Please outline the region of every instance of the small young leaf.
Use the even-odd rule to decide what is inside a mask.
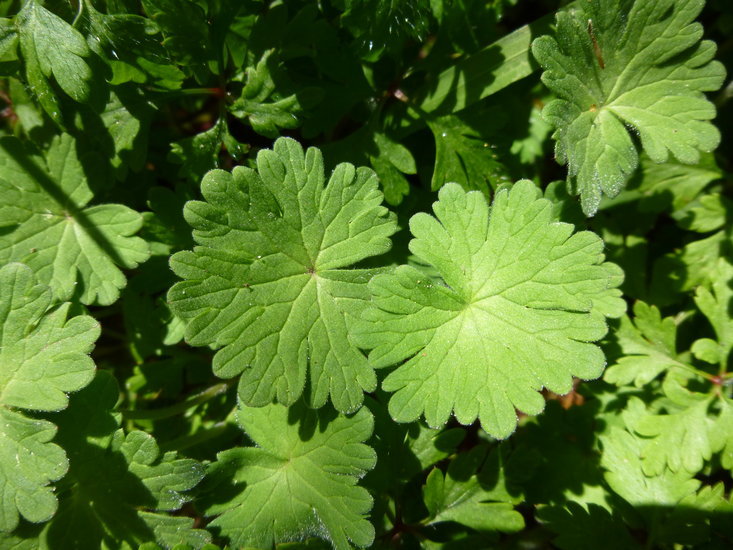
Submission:
[[[486,195],[507,179],[506,169],[498,160],[490,145],[472,125],[459,116],[450,115],[429,120],[428,123],[434,135],[436,146],[436,157],[431,186],[434,191],[446,183],[451,182],[459,183],[465,190],[480,190]]]
[[[267,137],[274,138],[279,135],[279,129],[290,129],[297,128],[301,123],[300,116],[304,107],[318,101],[319,91],[314,88],[303,88],[296,94],[284,96],[279,92],[271,73],[271,69],[268,63],[273,51],[271,50],[264,54],[255,67],[247,67],[246,72],[246,82],[241,95],[231,106],[230,110],[236,117],[247,120],[255,132]]]
[[[168,296],[174,313],[189,320],[185,336],[192,345],[212,345],[223,348],[215,355],[213,367],[217,375],[227,378],[242,374],[238,393],[246,405],[263,406],[276,398],[280,403],[292,404],[302,395],[307,372],[310,376],[309,399],[313,406],[321,407],[329,396],[339,411],[351,411],[361,406],[364,391],[373,391],[377,377],[359,350],[352,344],[348,329],[351,318],[364,308],[369,295],[366,285],[373,271],[348,268],[360,260],[386,252],[396,228],[395,217],[384,208],[373,171],[340,163],[324,187],[323,161],[319,149],[312,148],[305,152],[294,139],[278,138],[273,150],[260,150],[257,159],[258,172],[239,166],[231,174],[220,170],[211,171],[202,181],[202,193],[207,202],[188,202],[184,215],[194,228],[194,238],[200,247],[173,255],[170,267],[186,281],[175,284]]]
[[[670,153],[684,164],[696,164],[702,152],[714,150],[720,140],[720,133],[709,121],[715,117],[715,106],[704,97],[703,92],[718,90],[726,73],[721,63],[712,60],[716,49],[711,41],[701,41],[702,27],[694,21],[704,4],[703,0],[598,0],[593,2],[581,2],[558,14],[556,37],[543,36],[533,41],[532,52],[544,69],[542,81],[560,97],[545,106],[544,115],[556,128],[556,155],[559,162],[568,164],[568,180],[576,194],[580,194],[584,212],[590,216],[597,211],[602,194],[612,197],[618,194],[638,164],[638,152],[626,126],[632,127],[638,134],[643,148],[652,160],[658,163],[666,161]]]
[[[369,361],[376,368],[401,365],[384,380],[383,389],[396,392],[388,404],[393,418],[401,422],[415,421],[422,413],[431,427],[443,424],[453,412],[461,424],[470,424],[478,417],[487,432],[502,439],[515,431],[517,410],[536,415],[544,408],[544,400],[538,392],[543,386],[559,394],[571,391],[573,375],[588,379],[600,376],[605,362],[602,351],[593,343],[606,334],[605,316],[620,315],[625,307],[616,288],[623,278],[618,266],[604,262],[602,241],[591,232],[574,233],[571,225],[555,221],[550,203],[531,182],[524,180],[497,193],[490,211],[481,192],[466,192],[457,184],[444,185],[433,208],[438,219],[423,213],[413,216],[409,225],[414,236],[409,249],[424,262],[437,268],[444,283],[436,283],[414,267],[400,266],[394,272],[376,276],[370,283],[374,303],[365,313],[356,333],[358,345],[371,350]]]

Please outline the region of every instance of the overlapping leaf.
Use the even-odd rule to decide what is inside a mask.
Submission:
[[[68,393],[85,387],[94,376],[94,364],[88,356],[99,333],[99,324],[89,316],[77,316],[67,320],[69,303],[51,310],[52,292],[48,287],[37,283],[31,270],[22,264],[12,263],[0,268],[0,531],[10,531],[17,525],[20,515],[33,522],[47,521],[57,509],[57,499],[48,483],[60,479],[69,468],[65,452],[52,441],[57,427],[50,422],[25,416],[21,411],[57,411],[67,406]]]
[[[545,70],[542,80],[559,98],[545,106],[544,115],[556,128],[556,158],[562,163],[568,163],[568,179],[576,194],[580,194],[584,212],[589,215],[596,213],[602,194],[612,197],[619,193],[639,163],[636,146],[626,126],[632,127],[638,134],[643,148],[654,162],[665,162],[670,153],[684,164],[698,163],[701,151],[710,151],[716,147],[721,137],[710,121],[715,115],[715,108],[702,93],[720,88],[725,74],[722,64],[712,60],[716,49],[711,41],[701,41],[702,27],[694,21],[704,4],[703,0],[596,0],[592,2],[581,2],[557,15],[556,37],[542,36],[533,42],[532,51]]]
[[[604,262],[602,241],[591,232],[574,233],[571,225],[555,221],[551,204],[531,182],[525,180],[497,194],[490,212],[482,193],[463,191],[456,183],[444,186],[434,207],[437,219],[421,213],[411,218],[410,227],[414,237],[409,249],[423,261],[436,268],[445,284],[436,283],[416,268],[401,265],[392,273],[376,276],[370,283],[374,304],[364,313],[357,335],[359,345],[372,350],[368,358],[374,367],[401,365],[384,380],[383,388],[394,393],[388,406],[396,421],[413,421],[424,413],[429,426],[442,425],[453,412],[460,423],[469,424],[478,417],[486,431],[498,437],[506,437],[516,428],[516,410],[538,415],[545,403],[538,391],[544,387],[561,394],[570,391],[573,377],[595,378],[603,371],[604,355],[594,343],[606,333],[605,315],[619,316],[625,307],[616,288],[623,276],[617,266]]]
[[[376,454],[364,443],[372,433],[373,417],[365,407],[351,417],[336,416],[328,409],[310,410],[300,403],[289,408],[276,404],[260,408],[241,407],[238,413],[239,423],[258,447],[236,448],[220,453],[208,472],[209,492],[202,494],[207,515],[219,515],[210,525],[218,530],[236,547],[271,548],[275,543],[317,536],[329,540],[336,550],[368,546],[373,542],[374,529],[366,517],[372,505],[372,498],[366,490],[356,485],[359,478],[375,466]],[[224,490],[231,483],[241,486],[241,490]]]
[[[142,225],[142,216],[125,205],[105,204],[86,207],[93,197],[82,162],[94,162],[93,155],[79,158],[73,138],[66,134],[54,140],[45,161],[13,137],[0,137],[0,225],[5,229],[0,236],[0,262],[20,261],[33,268],[40,282],[50,285],[56,299],[66,300],[76,295],[83,303],[107,305],[115,301],[127,281],[119,268],[133,268],[148,258],[148,246],[142,239],[133,236]]]
[[[185,335],[191,344],[223,347],[214,357],[215,374],[228,378],[241,374],[238,393],[245,403],[261,407],[275,399],[289,405],[300,397],[309,373],[309,399],[316,407],[324,404],[329,395],[337,410],[350,411],[361,405],[364,390],[373,391],[377,382],[373,371],[360,351],[352,344],[348,329],[351,318],[363,308],[369,295],[366,285],[373,271],[347,268],[365,258],[387,252],[395,225],[394,216],[386,212],[373,172],[347,164],[339,164],[324,187],[323,159],[315,147],[304,152],[296,141],[285,138],[277,140],[273,150],[259,151],[256,171],[238,166],[233,172],[211,171],[202,181],[202,193],[207,202],[188,202],[185,212],[199,246],[192,251],[177,253],[170,262],[175,273],[187,281],[176,284],[168,295],[174,312],[190,321]]]

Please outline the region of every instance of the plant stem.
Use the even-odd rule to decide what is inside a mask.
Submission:
[[[182,402],[164,408],[148,410],[124,410],[120,411],[125,419],[132,420],[138,419],[143,420],[158,420],[168,418],[182,413],[195,406],[206,402],[221,394],[225,393],[234,381],[227,381],[212,386],[200,393],[190,397]]]

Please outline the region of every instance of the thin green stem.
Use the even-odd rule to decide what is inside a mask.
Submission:
[[[173,451],[179,451],[194,446],[222,435],[229,427],[230,423],[225,421],[214,424],[209,428],[200,430],[193,434],[180,437],[160,444],[160,448],[162,452]]]
[[[190,397],[182,402],[164,408],[148,410],[124,410],[120,411],[125,419],[132,420],[158,420],[172,417],[183,413],[193,407],[206,402],[221,394],[225,393],[232,384],[233,380],[214,385],[200,393]]]
[[[711,374],[696,368],[690,365],[676,361],[675,360],[673,366],[680,368],[689,372],[695,375],[703,378],[709,381],[713,381],[716,377]]]

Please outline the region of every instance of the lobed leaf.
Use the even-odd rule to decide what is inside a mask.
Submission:
[[[87,207],[93,195],[88,183],[84,163],[95,159],[77,155],[74,138],[65,134],[53,141],[44,161],[16,138],[8,136],[0,138],[0,225],[11,230],[0,233],[0,262],[20,261],[32,268],[41,282],[50,286],[56,299],[67,300],[74,296],[86,304],[108,305],[116,301],[127,280],[119,268],[133,268],[148,258],[148,247],[144,240],[133,236],[142,225],[142,217],[132,209],[118,204],[104,204]]]
[[[370,350],[369,361],[376,368],[400,365],[384,379],[383,389],[394,393],[388,407],[396,421],[409,422],[424,414],[429,426],[440,426],[453,414],[461,424],[470,424],[478,417],[487,432],[502,439],[512,433],[517,423],[516,409],[528,414],[537,414],[544,408],[544,399],[538,392],[544,387],[561,394],[571,390],[573,376],[589,379],[600,375],[605,362],[602,351],[595,344],[607,331],[604,316],[619,316],[625,307],[616,288],[623,277],[618,267],[604,261],[602,240],[591,232],[574,233],[571,225],[555,221],[551,204],[531,182],[525,180],[497,193],[490,210],[481,192],[466,192],[456,184],[444,185],[433,208],[437,219],[421,212],[412,218],[409,225],[414,236],[409,249],[425,263],[437,269],[443,281],[437,283],[413,267],[402,266],[369,282],[374,302],[364,313],[355,336],[359,345]]]
[[[357,486],[357,480],[374,467],[377,455],[364,442],[371,436],[374,418],[365,407],[350,417],[333,415],[328,409],[310,410],[300,403],[287,408],[277,403],[260,408],[240,407],[238,411],[239,423],[257,446],[222,451],[208,470],[209,483],[213,485],[213,493],[203,496],[207,514],[219,516],[210,523],[235,546],[268,548],[279,542],[303,539],[307,536],[317,536],[330,541],[336,550],[369,546],[374,540],[374,529],[366,517],[372,505],[372,498],[366,490]],[[225,493],[225,498],[221,498],[222,483],[232,483],[243,488]]]
[[[716,48],[711,41],[701,41],[702,27],[694,21],[704,4],[704,0],[663,0],[652,2],[641,0],[595,0],[581,3],[557,14],[556,36],[542,36],[532,43],[532,52],[544,70],[542,81],[560,97],[547,104],[543,114],[557,129],[555,133],[557,161],[568,164],[568,182],[575,193],[580,195],[584,212],[591,217],[597,211],[602,195],[613,197],[619,193],[638,164],[637,148],[627,126],[638,134],[643,148],[653,162],[665,162],[671,154],[684,164],[697,164],[701,153],[713,150],[720,141],[720,134],[710,121],[715,117],[715,108],[702,93],[717,90],[722,84],[725,73],[723,66],[713,59]]]
[[[63,449],[51,441],[56,433],[56,426],[48,421],[25,416],[21,411],[57,411],[67,407],[69,392],[77,391],[87,385],[94,376],[95,365],[88,355],[100,333],[99,324],[90,316],[78,316],[68,319],[69,303],[50,310],[53,295],[48,287],[37,282],[31,270],[22,264],[12,263],[0,268],[0,418],[0,531],[10,531],[16,527],[20,515],[32,522],[48,521],[56,511],[57,499],[49,483],[60,479],[67,472],[68,462]]]
[[[58,123],[62,123],[60,104],[51,83],[55,81],[66,94],[77,102],[85,103],[90,100],[93,74],[88,62],[91,53],[82,35],[69,24],[34,0],[28,0],[18,14],[15,20],[20,48],[24,63],[26,79],[34,96],[50,117]]]
[[[220,170],[209,172],[202,182],[202,193],[207,202],[188,202],[184,213],[192,226],[197,248],[173,255],[170,265],[176,274],[186,280],[173,286],[168,296],[173,312],[189,320],[185,339],[193,345],[212,345],[220,348],[212,364],[216,375],[227,378],[240,375],[239,396],[247,406],[263,406],[275,399],[284,404],[293,404],[303,393],[307,374],[309,378],[308,398],[313,407],[321,407],[329,396],[339,411],[351,411],[361,406],[364,391],[373,391],[377,380],[366,359],[351,341],[349,325],[370,298],[366,285],[373,271],[349,268],[358,261],[388,251],[396,220],[384,207],[373,171],[348,164],[337,165],[325,187],[321,152],[312,147],[305,153],[293,139],[278,138],[273,149],[260,151],[257,158],[257,171],[238,166],[231,174]]]

